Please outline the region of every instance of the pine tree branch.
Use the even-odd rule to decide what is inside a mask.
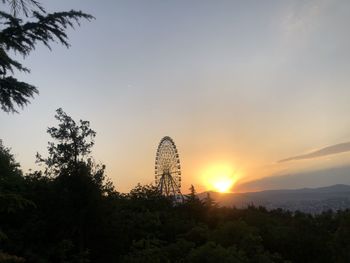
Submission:
[[[21,54],[25,57],[33,51],[38,43],[42,43],[51,50],[51,42],[58,42],[69,48],[68,37],[65,31],[69,28],[74,28],[75,25],[80,25],[80,19],[85,19],[89,21],[95,17],[80,11],[72,10],[67,12],[58,12],[50,14],[41,13],[34,11],[32,13],[33,17],[33,21],[23,22],[23,20],[0,10],[0,22],[3,21],[4,29],[0,31],[0,108],[6,112],[17,112],[15,106],[23,107],[29,103],[29,99],[39,92],[37,88],[27,83],[18,81],[15,77],[8,76],[9,73],[14,74],[14,70],[25,72],[29,72],[29,69],[25,68],[22,64],[10,57],[9,52]]]
[[[34,94],[38,94],[38,91],[36,87],[31,85],[24,82],[21,82],[16,79],[12,77],[7,77],[3,78],[0,78],[0,101],[1,109],[6,112],[13,112],[18,113],[14,106],[16,105],[22,108],[29,103],[29,98],[33,98]]]

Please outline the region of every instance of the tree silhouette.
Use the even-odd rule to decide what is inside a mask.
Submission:
[[[53,142],[48,142],[48,151],[49,155],[47,158],[43,158],[40,154],[37,154],[37,162],[45,164],[47,168],[46,172],[54,175],[58,175],[61,172],[67,169],[76,169],[79,163],[84,161],[91,151],[91,149],[94,144],[94,137],[96,136],[96,132],[91,129],[89,121],[80,120],[78,124],[60,108],[56,110],[55,118],[59,121],[58,127],[51,127],[46,130],[57,143]]]
[[[199,200],[196,194],[196,191],[193,185],[191,185],[190,189],[189,187],[190,192],[187,196],[186,194],[186,198],[187,202],[196,202],[194,201]]]
[[[30,12],[35,10],[35,9],[40,11],[45,12],[45,10],[41,4],[38,1],[34,0],[3,0],[1,1],[5,4],[6,3],[10,6],[12,14],[16,17],[22,11],[27,18],[29,14],[30,14]]]
[[[33,206],[34,204],[30,201],[22,197],[23,192],[24,182],[22,175],[22,171],[20,169],[20,165],[15,161],[14,156],[10,153],[10,149],[3,146],[1,139],[0,142],[0,212],[11,213],[15,212],[18,210],[23,209],[28,206]]]
[[[209,194],[201,201],[192,185],[184,203],[176,205],[169,199],[162,195],[154,185],[138,185],[128,193],[122,194],[115,191],[112,184],[105,180],[104,165],[97,165],[92,161],[91,152],[95,135],[88,121],[75,121],[60,108],[55,115],[59,125],[47,129],[53,141],[49,143],[49,153],[47,158],[41,158],[42,163],[46,166],[48,172],[35,171],[25,176],[9,149],[0,144],[0,263],[11,262],[22,262],[33,263],[40,262],[67,263],[90,262],[102,263],[107,262],[197,262],[278,263],[301,262],[350,262],[350,210],[333,212],[329,211],[320,215],[312,215],[299,212],[291,212],[280,209],[270,211],[262,207],[249,206],[243,209],[226,207],[220,207]]]
[[[29,103],[30,98],[33,98],[35,94],[38,94],[38,90],[34,85],[23,82],[14,77],[15,71],[28,73],[31,71],[13,58],[12,54],[18,54],[26,57],[34,50],[38,43],[42,43],[51,50],[51,43],[56,41],[69,48],[68,37],[65,31],[70,27],[74,27],[75,24],[79,25],[81,19],[91,20],[94,16],[78,11],[58,12],[50,14],[46,14],[41,6],[37,1],[29,0],[2,0],[3,3],[12,3],[14,15],[0,11],[0,22],[3,27],[0,32],[0,106],[3,111],[8,112],[16,113],[18,107],[22,108]],[[39,11],[31,11],[31,15],[32,19],[25,21],[23,19],[16,17],[18,10],[22,10],[27,16],[29,11],[28,2],[39,8]]]

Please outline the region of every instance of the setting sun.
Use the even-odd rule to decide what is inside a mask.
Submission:
[[[236,170],[233,169],[231,165],[227,164],[216,164],[205,168],[202,174],[203,178],[203,181],[207,190],[211,190],[223,193],[227,192],[231,192],[234,185],[237,179],[237,174]]]
[[[228,192],[233,185],[234,181],[232,180],[223,180],[219,181],[215,183],[214,184],[215,189],[220,192]]]

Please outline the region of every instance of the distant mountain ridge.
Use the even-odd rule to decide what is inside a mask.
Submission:
[[[330,186],[335,184],[334,182],[341,184],[350,185],[350,165],[339,166],[326,168],[322,169],[300,172],[280,174],[278,175],[264,177],[252,181],[244,182],[237,182],[236,189],[240,189],[246,192],[251,191],[255,191],[255,189],[298,189],[306,187],[314,187],[315,182],[318,182],[319,187],[324,186]]]
[[[297,210],[314,214],[320,213],[327,210],[342,210],[350,208],[350,185],[341,184],[338,184],[326,187],[312,188],[291,189],[269,190],[256,192],[236,193],[221,193],[210,191],[210,196],[221,206],[235,206],[239,208],[246,207],[249,205],[262,206],[266,207],[268,209],[275,209],[280,208],[293,211]],[[207,195],[208,192],[198,194],[199,199],[204,199]]]

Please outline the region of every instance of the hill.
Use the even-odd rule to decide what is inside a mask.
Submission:
[[[257,192],[235,193],[227,193],[209,192],[212,198],[221,206],[235,206],[241,208],[247,207],[249,205],[264,206],[268,209],[273,209],[280,208],[293,211],[299,210],[300,211],[316,214],[328,210],[343,210],[350,207],[350,185],[338,184],[332,186],[316,188],[289,189],[273,190],[269,190]],[[207,196],[207,191],[198,195],[201,200]]]

